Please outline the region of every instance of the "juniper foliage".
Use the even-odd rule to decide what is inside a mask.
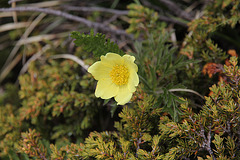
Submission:
[[[0,94],[0,159],[57,159],[61,160],[68,159],[141,159],[152,159],[173,160],[180,159],[217,160],[240,159],[240,132],[239,127],[240,108],[239,101],[240,71],[238,63],[237,51],[228,55],[229,51],[224,45],[218,43],[215,36],[225,27],[231,26],[234,34],[240,19],[238,0],[215,0],[206,4],[202,17],[192,20],[189,24],[189,32],[181,43],[171,39],[175,32],[171,27],[164,22],[159,22],[158,19],[161,13],[140,4],[141,3],[128,5],[129,13],[128,18],[124,17],[130,25],[126,32],[133,33],[138,40],[126,53],[134,55],[139,69],[140,84],[133,96],[130,103],[124,106],[114,106],[115,112],[111,112],[115,103],[110,100],[105,102],[94,97],[95,83],[93,77],[81,69],[75,62],[68,60],[53,60],[50,55],[65,49],[63,45],[56,49],[49,51],[38,60],[30,64],[27,72],[19,77],[20,89],[11,85],[4,88],[4,94]],[[78,32],[72,32],[71,36],[74,40],[77,47],[73,54],[81,57],[86,64],[90,65],[94,63],[92,53],[98,58],[108,52],[114,52],[121,55],[125,54],[116,44],[107,39],[105,35],[91,31],[89,35]],[[236,48],[235,42],[225,37],[224,42],[231,43]],[[205,95],[204,99],[200,98],[198,92]],[[186,92],[186,88],[191,90],[190,94]],[[201,71],[208,74],[209,76],[204,75]],[[29,56],[33,53],[29,50]]]

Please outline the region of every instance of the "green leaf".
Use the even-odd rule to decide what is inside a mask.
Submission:
[[[76,45],[77,46],[81,46],[83,49],[84,50],[88,52],[92,52],[93,53],[95,57],[99,57],[108,53],[111,52],[121,55],[121,56],[125,54],[122,50],[119,49],[118,45],[110,41],[110,39],[106,39],[104,34],[99,33],[95,34],[94,33],[92,30],[89,35],[75,31],[73,31],[72,33],[71,31],[71,36],[74,40],[75,38],[74,42]]]
[[[16,160],[20,160],[15,151],[11,150],[9,152],[9,157],[12,159]]]
[[[113,117],[115,112],[118,107],[118,106],[119,105],[116,104],[112,105],[110,112],[111,112],[111,117]]]

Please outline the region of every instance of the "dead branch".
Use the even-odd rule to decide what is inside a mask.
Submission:
[[[151,4],[149,1],[145,0],[142,1],[142,2],[144,5],[157,11],[160,13],[159,19],[160,21],[164,21],[170,23],[177,24],[184,27],[188,27],[188,26],[187,24],[175,19],[173,19],[169,17],[162,15],[161,14],[161,10],[160,8],[156,6]]]
[[[71,11],[78,11],[89,12],[93,12],[97,11],[100,12],[104,12],[113,14],[118,15],[127,15],[128,13],[128,11],[126,10],[119,10],[106,8],[98,7],[86,7],[70,6],[64,6],[64,9]]]
[[[27,7],[17,7],[13,8],[0,8],[0,12],[11,12],[15,11],[20,12],[24,12],[28,11],[39,12],[50,14],[63,17],[67,19],[82,23],[90,28],[100,29],[101,30],[106,32],[110,32],[114,34],[121,35],[123,35],[131,39],[134,39],[133,35],[129,34],[127,34],[124,30],[118,29],[113,29],[108,26],[104,25],[105,24],[90,21],[84,18],[80,17],[64,12],[57,10],[55,10],[47,8],[28,7]]]
[[[68,6],[64,6],[64,9],[71,11],[76,11],[80,12],[78,11],[88,12],[92,12],[96,11],[109,13],[119,16],[124,15],[128,15],[129,11],[127,10],[118,10],[105,8],[99,7],[84,7]],[[187,27],[187,24],[184,23],[174,19],[172,19],[168,17],[161,15],[160,14],[159,20],[180,25],[184,27]]]
[[[187,20],[190,20],[190,22],[193,18],[190,14],[178,7],[176,4],[169,0],[159,0],[159,2],[161,2],[163,4],[171,11],[176,15]]]

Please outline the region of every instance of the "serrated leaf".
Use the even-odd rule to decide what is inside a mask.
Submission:
[[[108,53],[111,52],[121,55],[121,56],[125,54],[121,49],[119,49],[118,45],[110,41],[110,39],[106,39],[104,34],[98,33],[95,36],[93,31],[91,31],[89,35],[75,31],[73,31],[72,33],[71,31],[71,36],[74,40],[75,38],[74,43],[78,46],[80,46],[84,48],[82,49],[88,52],[91,52],[95,55],[93,56],[99,57]]]

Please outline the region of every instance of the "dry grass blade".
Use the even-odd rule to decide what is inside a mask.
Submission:
[[[60,1],[56,0],[57,1],[51,1],[41,2],[35,3],[31,3],[20,5],[18,6],[24,7],[22,6],[40,7],[42,8],[47,7],[47,8],[61,5],[63,2],[64,1]]]
[[[10,12],[4,12],[0,13],[0,18],[9,17],[13,16],[12,15],[12,13]]]
[[[46,45],[39,51],[32,56],[24,65],[21,70],[19,74],[20,75],[26,72],[30,63],[36,60],[44,53],[49,49],[51,48],[51,45],[48,44]]]
[[[13,17],[14,23],[17,23],[17,12],[14,12],[12,13]],[[12,8],[15,8],[16,6],[16,2],[14,2],[11,4]]]
[[[30,24],[30,22],[19,22],[17,23],[11,23],[5,24],[0,26],[0,32],[2,32],[15,29],[24,28],[29,26]]]
[[[21,4],[16,6],[23,6],[21,7],[26,6],[39,7],[43,8],[48,7],[46,8],[52,7],[56,7],[62,4],[64,2],[62,1],[48,1],[44,2],[35,3]],[[7,17],[11,17],[14,15],[10,12],[3,12],[1,13],[0,14],[0,18]],[[10,4],[14,2],[18,2],[16,1],[9,1],[9,5]],[[17,15],[20,16],[20,15],[21,14]]]
[[[46,40],[51,40],[53,39],[67,36],[69,33],[59,33],[61,34],[56,34],[40,35],[31,37],[27,37],[29,38],[19,40],[17,44],[15,44],[19,46],[31,43],[38,42]]]
[[[19,54],[19,55],[16,56],[7,66],[1,73],[0,76],[0,83],[4,80],[10,71],[18,64],[22,57],[23,56]]]
[[[69,54],[63,54],[59,55],[55,55],[50,57],[53,59],[57,59],[61,58],[68,59],[75,61],[77,63],[83,68],[87,71],[89,66],[84,63],[84,61],[73,55]]]
[[[173,92],[178,92],[176,91],[181,92],[187,92],[192,93],[196,95],[197,95],[203,99],[205,99],[204,96],[203,96],[199,93],[195,91],[190,89],[177,88],[175,89],[171,89],[168,91]]]
[[[1,79],[0,83],[6,76],[6,72],[8,74],[10,72],[9,68],[11,69],[14,67],[8,67],[8,66],[14,57],[17,53],[21,45],[17,45],[21,42],[19,41],[27,38],[29,34],[30,34],[40,21],[44,18],[46,14],[42,13],[31,23],[31,24],[26,30],[25,32],[21,38],[14,47],[10,54],[9,55],[6,61],[1,70],[0,77],[0,81]]]
[[[79,11],[89,12],[93,12],[97,11],[100,12],[104,12],[113,14],[118,15],[126,15],[130,12],[127,10],[119,10],[106,8],[98,7],[85,7],[69,6],[65,6],[64,8],[71,11],[76,11],[81,12]]]
[[[27,7],[18,7],[14,8],[0,8],[0,11],[3,12],[10,12],[14,11],[23,12],[29,11],[45,13],[54,15],[66,18],[67,19],[82,23],[83,24],[90,28],[92,28],[99,29],[103,31],[112,33],[117,35],[121,35],[125,36],[130,39],[134,39],[133,35],[126,33],[126,31],[124,30],[118,29],[114,29],[108,26],[103,24],[104,23],[93,22],[81,17],[77,16],[64,12],[63,12],[59,10],[55,10],[47,8],[28,7]]]

